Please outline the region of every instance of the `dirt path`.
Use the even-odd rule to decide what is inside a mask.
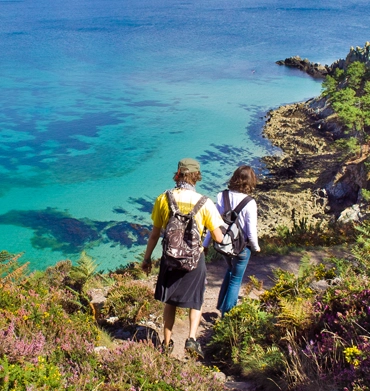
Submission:
[[[219,291],[226,268],[226,266],[223,260],[218,260],[207,264],[207,281],[203,311],[203,318],[199,327],[198,338],[204,348],[209,340],[214,320],[220,317],[220,313],[216,308],[217,300]],[[243,279],[243,284],[240,293],[240,298],[244,293],[244,288],[250,276],[254,276],[263,282],[264,289],[270,288],[273,284],[271,279],[273,269],[280,268],[296,273],[298,270],[300,261],[305,253],[297,253],[295,254],[280,256],[272,256],[260,254],[256,255],[252,255]],[[173,331],[174,349],[172,356],[180,360],[185,360],[184,349],[185,341],[188,335],[188,323],[187,319],[181,319],[177,318]],[[226,385],[231,390],[240,390],[249,391],[254,390],[257,385],[252,382],[237,381],[232,379],[227,379]],[[317,251],[307,253],[310,257],[312,262],[316,263],[335,254],[327,251]],[[248,296],[256,298],[260,292],[254,289]],[[211,357],[208,357],[205,348],[206,361],[211,361]]]

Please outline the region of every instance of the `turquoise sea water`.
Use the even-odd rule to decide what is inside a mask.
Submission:
[[[84,249],[105,269],[112,269],[135,259],[145,248],[146,235],[151,226],[150,213],[154,199],[162,191],[173,186],[172,177],[180,157],[194,157],[202,163],[203,179],[197,189],[213,198],[237,165],[243,163],[258,167],[258,157],[273,153],[269,142],[261,137],[263,118],[267,111],[282,104],[306,100],[320,93],[321,83],[298,71],[277,66],[274,61],[297,55],[326,65],[345,57],[351,46],[363,46],[370,38],[370,27],[366,16],[370,14],[370,5],[364,1],[267,1],[205,0],[201,1],[149,0],[68,0],[61,2],[27,0],[23,1],[0,1],[0,78],[0,250],[25,253],[22,260],[31,261],[31,268],[44,268],[62,259],[77,259]]]

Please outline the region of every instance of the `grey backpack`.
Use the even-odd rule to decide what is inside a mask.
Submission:
[[[170,210],[170,217],[165,230],[162,242],[164,259],[166,264],[169,268],[186,271],[194,270],[197,267],[201,252],[201,234],[194,218],[195,214],[200,210],[207,200],[207,196],[202,196],[190,213],[186,214],[181,213],[171,191],[169,189],[166,193]]]
[[[220,227],[222,232],[224,235],[223,241],[220,243],[214,242],[214,247],[216,251],[228,257],[232,257],[238,255],[243,251],[247,244],[246,240],[244,238],[244,234],[239,224],[238,216],[241,211],[253,198],[249,196],[247,196],[238,204],[236,208],[232,210],[231,208],[229,196],[229,190],[224,190],[223,193],[224,206],[225,210],[222,216],[224,222],[222,226]]]

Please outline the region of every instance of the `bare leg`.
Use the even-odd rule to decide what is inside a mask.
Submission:
[[[189,338],[193,338],[195,341],[197,330],[198,328],[201,320],[202,312],[201,310],[191,309],[189,309]]]
[[[176,306],[165,304],[164,312],[163,316],[164,320],[164,346],[168,346],[171,339],[173,324],[174,326],[176,311]]]

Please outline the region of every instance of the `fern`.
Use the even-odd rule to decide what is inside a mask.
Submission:
[[[28,267],[29,263],[26,263],[22,265],[19,265],[18,260],[23,254],[11,254],[5,251],[0,251],[0,283],[4,284],[3,283],[11,281],[16,283],[21,281],[25,279],[27,275],[26,271]]]
[[[28,267],[29,263],[28,262],[18,267],[1,279],[1,282],[5,282],[9,281],[18,282],[22,280],[26,277],[25,272]]]
[[[312,268],[312,264],[311,264],[309,255],[305,255],[301,258],[298,273],[298,278],[302,279],[303,278],[307,277],[307,276]]]
[[[363,271],[366,275],[369,275],[370,259],[370,222],[366,222],[360,226],[356,226],[355,228],[359,233],[356,239],[356,245],[352,248],[352,253],[362,267]]]
[[[4,251],[0,251],[0,263],[4,263],[8,261],[15,256],[13,255],[15,254],[10,254],[9,252],[2,250]]]
[[[98,266],[94,260],[83,251],[80,258],[77,262],[77,266],[73,267],[73,272],[81,277],[85,278],[87,280],[95,275],[97,270]]]
[[[238,357],[238,361],[240,361],[241,369],[243,376],[252,376],[258,378],[264,375],[269,373],[278,371],[279,368],[282,367],[283,359],[283,355],[280,349],[275,345],[269,346],[265,348],[259,344],[250,344],[243,349],[240,353],[240,357]]]
[[[312,306],[309,301],[298,298],[295,300],[290,300],[282,297],[280,300],[280,306],[281,310],[277,317],[279,319],[278,326],[288,329],[295,329],[302,330],[306,328],[311,324],[311,320]]]

